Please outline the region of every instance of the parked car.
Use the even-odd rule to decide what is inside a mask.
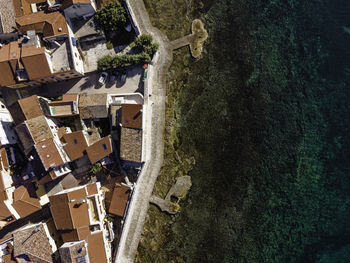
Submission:
[[[102,72],[100,76],[98,82],[100,83],[98,84],[104,85],[106,82],[108,75],[108,73],[106,72]]]
[[[121,75],[121,79],[120,79],[122,84],[124,84],[126,81],[127,73],[126,72],[122,72]]]
[[[116,80],[116,76],[117,75],[113,74],[110,76],[109,83],[109,84],[113,84]]]

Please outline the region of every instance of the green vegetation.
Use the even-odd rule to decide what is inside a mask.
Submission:
[[[200,8],[202,19],[211,37],[203,51],[203,58],[197,61],[192,60],[185,49],[179,51],[169,72],[166,138],[164,167],[154,190],[160,197],[183,171],[182,160],[194,155],[197,162],[190,173],[193,185],[187,199],[181,205],[181,214],[171,216],[161,213],[154,206],[150,207],[143,237],[138,250],[137,262],[347,262],[350,249],[349,241],[350,225],[349,217],[350,191],[349,171],[350,147],[350,110],[348,103],[350,95],[349,52],[350,36],[343,30],[344,18],[337,11],[346,9],[345,1],[324,2],[296,1],[268,1],[247,0],[211,1],[191,4]],[[188,8],[169,0],[159,1],[145,0],[153,22],[172,39],[189,29],[188,20],[182,18],[179,9]],[[184,14],[197,13],[188,9]]]
[[[98,60],[98,70],[106,70],[121,67],[136,65],[150,62],[153,55],[157,51],[159,46],[158,43],[154,43],[151,35],[141,35],[140,37],[136,38],[132,45],[135,50],[136,54],[128,54],[112,56],[104,56]]]
[[[195,19],[192,23],[192,32],[193,36],[192,40],[190,44],[190,49],[191,53],[194,58],[198,58],[201,54],[203,47],[203,42],[207,39],[208,35],[201,20],[197,19]]]
[[[103,6],[96,12],[95,17],[97,21],[104,29],[107,32],[115,31],[121,28],[125,25],[127,20],[126,16],[126,12],[124,8],[120,2],[116,0],[115,1],[111,1],[105,5]]]
[[[97,162],[97,163],[91,165],[90,170],[91,173],[95,175],[96,174],[98,174],[101,170],[102,172],[102,167],[101,163]]]

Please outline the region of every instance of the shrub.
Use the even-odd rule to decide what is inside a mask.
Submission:
[[[109,70],[107,69],[122,67],[136,65],[150,62],[153,55],[158,49],[159,47],[158,43],[153,43],[153,39],[151,35],[142,35],[134,40],[134,45],[140,52],[136,54],[128,54],[113,56],[113,57],[108,55],[103,57],[98,60],[98,69],[101,70]]]
[[[94,163],[96,164],[92,164],[90,168],[91,173],[95,175],[95,174],[99,173],[102,169],[102,165],[99,163]]]

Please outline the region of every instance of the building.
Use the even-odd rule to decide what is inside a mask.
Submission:
[[[95,13],[97,8],[96,6],[96,2],[93,0],[61,0],[61,7],[64,11],[65,15],[70,19],[86,19],[86,18],[91,16]]]
[[[19,32],[26,33],[27,31],[34,30],[36,34],[42,34],[44,42],[46,39],[47,41],[68,38],[68,27],[64,15],[58,11],[54,12],[48,12],[40,11],[21,16],[16,18],[16,22]]]
[[[121,119],[120,152],[120,156],[121,160],[123,160],[125,164],[135,166],[139,166],[142,161],[142,156],[143,118],[143,105],[139,104],[121,104]]]
[[[15,16],[16,18],[43,10],[47,5],[47,0],[12,0],[14,6]]]
[[[137,129],[133,129],[121,127],[120,148],[120,157],[123,161],[128,163],[129,164],[133,164],[137,165],[141,163],[142,161],[142,130]]]
[[[65,151],[69,157],[71,161],[74,161],[78,159],[83,157],[85,154],[86,148],[88,147],[86,139],[83,131],[77,131],[70,133],[66,133],[62,136],[61,140],[64,146],[63,147]]]
[[[57,251],[57,247],[53,239],[50,234],[48,227],[46,223],[39,223],[39,224],[27,226],[17,231],[12,234],[6,236],[0,240],[0,261],[5,263],[18,262],[34,262],[47,263],[56,262],[56,258],[54,253]]]
[[[93,164],[99,161],[104,158],[109,156],[113,151],[112,145],[111,138],[110,136],[105,136],[107,137],[102,138],[96,142],[91,145],[87,147],[86,151],[89,159],[92,164]]]
[[[22,144],[23,150],[29,161],[36,162],[36,163],[33,168],[37,171],[35,172],[39,179],[44,176],[43,172],[50,174],[50,178],[53,179],[71,172],[69,165],[70,160],[63,148],[58,135],[58,125],[55,119],[44,116],[53,110],[50,109],[50,101],[34,95],[30,97],[19,100],[10,106],[9,109],[15,122],[17,125],[15,129]],[[41,162],[37,164],[38,157]]]
[[[131,187],[128,186],[124,184],[116,184],[114,188],[112,197],[110,205],[108,212],[109,214],[123,218],[125,214],[128,204],[130,196],[132,191]]]
[[[6,196],[2,195],[0,201],[0,226],[1,228],[17,220],[28,216],[35,212],[41,210],[41,207],[39,199],[30,196],[25,186],[21,186],[17,188],[11,187],[5,188]],[[4,180],[5,176],[1,172],[1,180]]]
[[[107,223],[103,220],[106,216],[102,201],[104,196],[100,188],[99,182],[93,184],[81,186],[62,191],[50,197],[50,208],[55,223],[56,229],[60,231],[62,238],[65,243],[60,247],[60,253],[62,262],[75,262],[71,260],[78,258],[84,259],[88,262],[111,262],[111,249],[108,240],[109,233]]]
[[[5,146],[12,145],[17,143],[17,137],[14,130],[15,125],[9,111],[8,110],[2,100],[0,100],[0,147]]]
[[[65,94],[62,96],[62,100],[58,101],[52,101],[48,103],[49,111],[49,115],[52,117],[65,117],[77,115],[79,113],[78,108],[78,101],[79,95],[77,94]]]
[[[108,101],[109,99],[107,94],[106,93],[102,94],[90,94],[82,93],[79,97],[79,110],[80,118],[83,119],[92,119],[107,118],[108,116],[108,105],[109,107]]]

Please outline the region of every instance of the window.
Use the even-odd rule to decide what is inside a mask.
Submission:
[[[78,144],[77,140],[76,139],[72,140],[74,141],[74,144]]]
[[[107,150],[107,148],[106,144],[101,145],[103,146],[104,150]]]

